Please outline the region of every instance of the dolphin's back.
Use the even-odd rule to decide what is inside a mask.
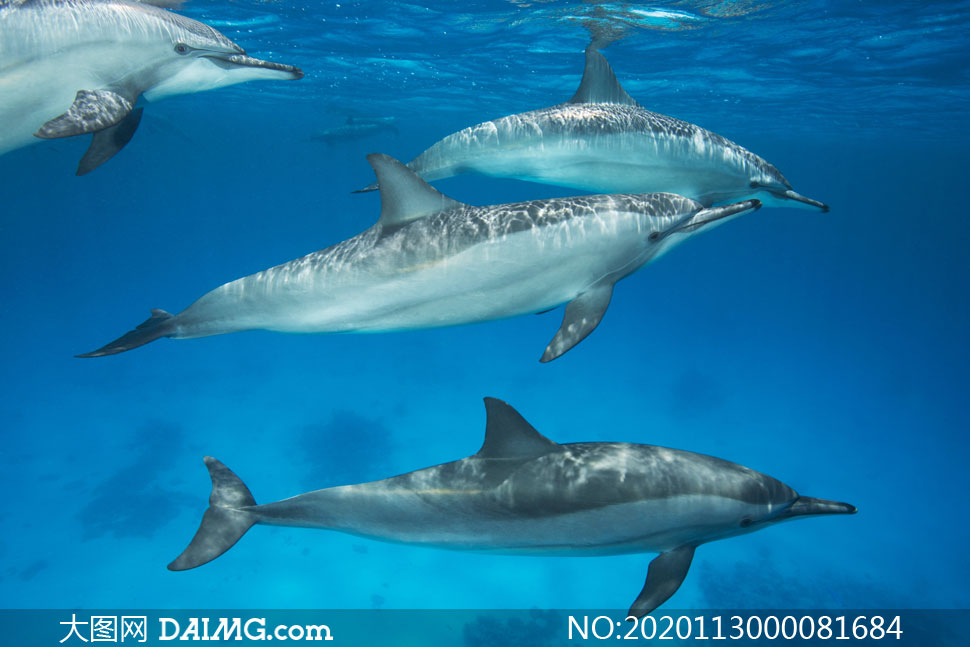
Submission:
[[[655,500],[697,496],[718,497],[753,505],[787,505],[797,497],[793,490],[774,478],[734,463],[711,456],[650,445],[622,443],[577,443],[561,445],[562,451],[549,454],[521,466],[497,487],[497,500],[510,511],[525,516],[563,514],[585,509]]]
[[[184,38],[198,43],[214,41],[225,47],[232,47],[232,42],[215,29],[185,16],[145,3],[120,0],[27,0],[23,2],[0,2],[0,70],[27,57],[32,59],[48,56],[83,45],[99,45],[122,44],[128,41],[158,41]]]

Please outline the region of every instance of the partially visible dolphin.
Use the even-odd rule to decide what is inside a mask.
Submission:
[[[512,178],[603,193],[670,192],[694,199],[707,206],[754,197],[769,205],[804,205],[828,211],[828,205],[798,194],[775,166],[735,143],[691,123],[646,110],[622,88],[605,57],[591,44],[587,49],[583,78],[575,95],[567,103],[477,124],[441,139],[406,165],[429,182],[468,172],[491,176]],[[371,184],[358,192],[375,190],[378,184]]]
[[[609,305],[614,284],[699,230],[761,207],[756,199],[713,208],[674,194],[605,195],[555,199],[479,207],[459,203],[436,191],[411,170],[384,154],[367,156],[381,184],[381,217],[376,224],[362,233],[326,249],[224,285],[201,297],[176,316],[154,309],[151,318],[113,342],[79,357],[94,357],[120,353],[163,337],[192,338],[256,329],[290,332],[371,332],[436,327],[484,321],[543,311],[568,301],[562,325],[542,357],[542,361],[554,360],[581,341],[597,326]]]
[[[76,172],[82,176],[108,160],[129,142],[140,122],[142,108],[134,107],[140,95],[151,101],[173,95],[197,92],[256,79],[299,79],[304,75],[298,68],[248,57],[245,51],[213,28],[142,0],[0,0],[0,130],[0,154],[46,139],[94,133],[92,141]]]
[[[345,123],[339,126],[325,130],[311,136],[311,141],[321,141],[330,146],[341,143],[359,140],[385,132],[391,132],[395,135],[399,133],[393,117],[361,117],[349,116]]]
[[[232,547],[251,526],[258,524],[330,529],[374,539],[451,549],[511,554],[593,556],[638,553],[661,553],[650,564],[644,587],[628,611],[638,618],[651,612],[676,592],[688,571],[697,545],[747,533],[782,521],[805,516],[856,513],[853,505],[802,496],[777,479],[719,458],[651,445],[605,442],[558,444],[541,435],[507,403],[486,397],[487,423],[484,443],[477,453],[464,459],[373,482],[317,490],[274,503],[258,505],[244,483],[218,460],[206,457],[213,488],[200,527],[188,547],[167,568],[178,571],[194,568],[213,560]]]

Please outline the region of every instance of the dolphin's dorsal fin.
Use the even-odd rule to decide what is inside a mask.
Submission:
[[[618,104],[636,106],[640,105],[621,86],[607,60],[591,43],[586,50],[586,61],[583,77],[578,90],[568,103],[595,103]]]
[[[379,223],[384,226],[399,225],[435,213],[464,206],[463,204],[442,194],[429,185],[416,173],[395,159],[387,155],[374,153],[367,156],[368,161],[372,166],[377,177],[381,199],[381,214]]]
[[[487,422],[484,443],[475,457],[492,459],[537,457],[558,450],[561,446],[545,437],[536,430],[511,406],[505,402],[494,398],[486,397],[484,401],[487,415]]]

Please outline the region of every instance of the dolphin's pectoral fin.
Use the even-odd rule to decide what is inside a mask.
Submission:
[[[97,132],[118,124],[132,111],[134,102],[115,92],[108,90],[79,90],[74,102],[68,111],[48,121],[35,133],[36,137],[47,139],[66,137]]]
[[[602,283],[584,292],[566,305],[562,325],[540,359],[541,362],[549,362],[559,357],[572,348],[590,334],[599,324],[609,305],[614,287],[614,283]]]
[[[128,144],[138,127],[143,113],[143,108],[138,108],[128,113],[122,121],[115,125],[94,133],[91,144],[79,163],[76,175],[80,176],[88,173],[107,161]]]
[[[648,614],[665,602],[679,589],[690,567],[695,550],[695,546],[682,546],[672,551],[661,553],[650,563],[646,580],[643,588],[629,610],[628,615],[639,619]]]

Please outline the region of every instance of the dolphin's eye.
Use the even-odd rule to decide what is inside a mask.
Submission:
[[[180,55],[184,55],[188,53],[189,49],[185,44],[181,43],[177,43],[173,49]]]
[[[660,236],[659,232],[652,232],[648,237],[648,241],[652,242],[656,242],[660,237]]]
[[[745,528],[749,526],[753,523],[752,519],[748,517],[744,517],[740,522],[740,527]]]

